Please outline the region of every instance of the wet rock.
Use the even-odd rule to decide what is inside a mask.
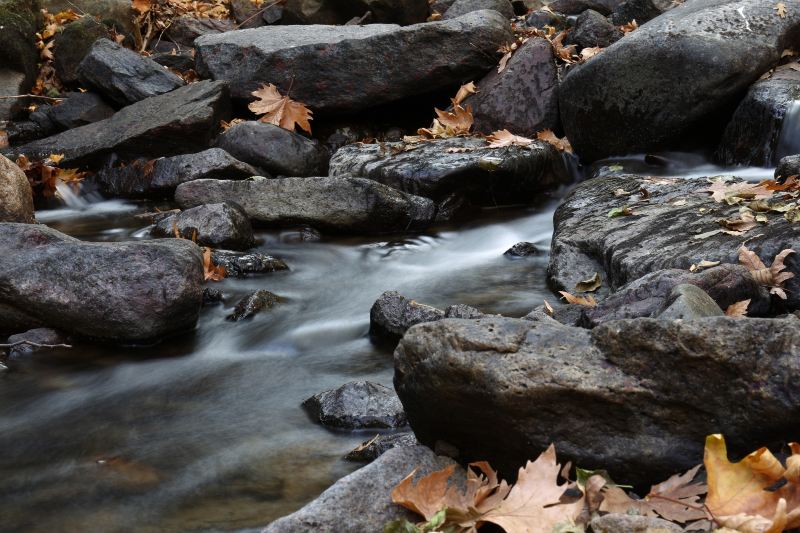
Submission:
[[[413,230],[427,227],[433,220],[436,206],[428,199],[406,194],[367,179],[344,177],[284,178],[269,179],[261,177],[238,181],[198,180],[182,184],[176,190],[175,199],[183,208],[229,200],[237,203],[243,207],[251,219],[261,223],[276,226],[288,226],[300,224],[308,224],[324,230],[337,232],[378,233]]]
[[[766,0],[734,0],[736,1],[689,2],[670,10],[617,42],[592,59],[570,70],[559,87],[559,103],[563,127],[577,154],[590,161],[610,155],[649,152],[678,145],[689,136],[716,126],[713,117],[725,110],[760,76],[775,65],[787,43],[792,42],[800,17],[800,12],[775,21],[774,3]],[[743,17],[741,12],[752,31],[742,34]]]
[[[579,48],[592,47],[597,47],[606,48],[618,40],[623,36],[622,32],[615,26],[604,16],[596,11],[588,9],[577,18],[573,32],[569,36],[569,43],[577,45]]]
[[[43,138],[53,132],[45,130],[38,124],[29,120],[24,121],[16,121],[7,123],[5,131],[9,142],[12,145],[22,144]]]
[[[502,44],[512,39],[509,22],[495,11],[479,11],[453,20],[421,24],[405,27],[377,24],[362,26],[273,26],[200,37],[197,41],[197,69],[200,76],[229,81],[234,98],[251,100],[251,92],[264,83],[274,83],[284,93],[291,87],[292,97],[319,112],[355,111],[406,97],[447,87],[478,76],[495,66],[496,50]],[[293,69],[283,68],[292,63]]]
[[[444,318],[445,314],[442,310],[408,299],[396,291],[386,291],[374,303],[370,311],[370,336],[377,339],[393,341],[399,340],[411,326],[423,322],[439,320]]]
[[[181,53],[164,52],[151,55],[152,60],[161,65],[171,69],[175,69],[179,71],[187,71],[194,68],[194,56],[190,53]]]
[[[775,178],[784,180],[791,176],[796,176],[800,175],[800,154],[783,157],[780,161],[775,172]]]
[[[618,4],[614,9],[611,15],[611,20],[614,25],[623,25],[635,20],[641,25],[659,16],[675,6],[671,0],[627,0]]]
[[[469,199],[477,205],[523,204],[535,200],[544,191],[566,181],[567,177],[561,157],[551,145],[539,141],[525,147],[517,146],[489,149],[486,140],[475,138],[450,138],[421,143],[406,151],[404,143],[362,144],[349,145],[338,150],[331,159],[329,173],[333,176],[353,175],[371,179],[402,191],[439,200],[456,193]]]
[[[12,159],[23,153],[32,160],[40,160],[53,153],[59,153],[65,156],[61,164],[74,166],[100,162],[111,153],[117,153],[122,159],[149,158],[198,151],[207,147],[221,119],[228,118],[229,104],[227,87],[221,82],[200,81],[160,96],[149,98],[126,107],[107,119],[63,132],[47,138],[27,144],[0,151]]]
[[[282,232],[280,235],[281,242],[286,243],[292,243],[292,244],[304,242],[319,242],[322,238],[320,232],[308,226],[294,229],[290,229]]]
[[[62,131],[101,121],[111,117],[116,112],[97,95],[89,92],[83,93],[77,92],[75,93],[67,93],[64,100],[58,105],[49,107],[46,113],[56,130]]]
[[[455,318],[472,319],[487,316],[479,310],[468,305],[461,304],[450,305],[445,311],[444,316],[446,318]]]
[[[468,98],[463,105],[472,105],[475,120],[474,125],[475,130],[485,133],[506,129],[519,135],[532,136],[544,129],[558,129],[560,124],[558,111],[557,82],[557,72],[551,44],[544,38],[531,38],[517,50],[508,62],[503,72],[499,73],[494,69],[478,83],[478,93]]]
[[[252,247],[255,242],[252,225],[244,210],[234,203],[225,202],[198,206],[167,217],[159,221],[151,231],[152,235],[158,237],[173,237],[176,229],[183,238],[190,238],[202,246],[240,250]]]
[[[262,9],[249,0],[231,0],[231,13],[236,21],[242,29],[247,29],[265,25],[262,17],[258,16],[258,12]]]
[[[530,14],[525,21],[526,26],[530,28],[543,29],[547,26],[551,26],[559,30],[565,29],[568,25],[569,21],[567,17],[559,13],[549,10],[539,9]]]
[[[18,332],[25,316],[36,317],[27,327],[51,327],[69,334],[122,343],[150,342],[195,326],[202,300],[203,284],[202,254],[199,247],[190,241],[177,239],[137,242],[83,242],[41,225],[2,223],[0,227],[0,247],[4,252],[0,257],[0,330],[10,323],[16,323]]]
[[[100,38],[113,39],[113,30],[93,16],[87,16],[78,19],[64,26],[63,30],[55,34],[53,51],[54,59],[53,65],[59,78],[63,83],[70,84],[78,83],[79,79],[78,72],[78,67],[89,52],[95,42]]]
[[[249,121],[235,125],[218,137],[216,144],[241,161],[260,167],[273,174],[287,176],[318,176],[327,174],[328,152],[316,141],[275,125],[253,121]]]
[[[29,182],[24,172],[12,161],[0,155],[0,200],[0,222],[14,222],[31,223],[35,222],[32,192]]]
[[[397,519],[418,520],[417,515],[393,503],[390,495],[393,488],[418,466],[415,481],[428,474],[454,464],[451,459],[438,456],[425,446],[396,447],[386,452],[370,464],[339,480],[316,499],[299,510],[270,524],[262,533],[305,533],[311,531],[318,533],[341,533],[343,524],[347,524],[347,533],[374,533],[386,523]],[[464,471],[457,467],[456,479],[464,480]]]
[[[282,301],[280,297],[269,291],[261,289],[256,291],[241,299],[236,305],[233,312],[225,318],[229,320],[234,321],[240,321],[252,318],[263,310],[270,309],[276,304]]]
[[[577,186],[565,199],[554,215],[554,233],[548,270],[548,283],[556,290],[573,291],[578,282],[599,273],[604,282],[600,295],[610,288],[614,290],[651,272],[672,268],[688,270],[692,264],[708,261],[737,264],[739,247],[744,239],[721,232],[720,219],[735,219],[739,217],[739,206],[715,203],[708,193],[700,191],[710,185],[703,179],[680,179],[656,180],[628,175],[589,180]],[[796,241],[795,231],[790,223],[782,216],[769,216],[769,222],[752,230],[752,235],[764,234],[748,243],[748,247],[769,262],[784,248],[791,248]],[[791,309],[800,308],[800,279],[794,278],[787,281],[788,305]],[[608,218],[609,210],[628,204],[634,209],[636,216]],[[796,276],[800,273],[800,261],[791,254],[785,264]],[[645,188],[651,197],[644,203],[635,191]],[[632,192],[630,197],[615,195],[619,189]],[[723,309],[729,304],[717,301]]]
[[[166,36],[169,41],[191,48],[196,38],[205,35],[221,33],[238,29],[236,24],[231,20],[225,19],[199,18],[192,16],[181,16],[173,19],[172,22],[166,32]]]
[[[127,0],[42,0],[43,7],[53,14],[71,9],[79,13],[85,13],[116,27],[120,30],[130,32],[133,28],[133,14],[131,2]]]
[[[363,17],[368,11],[371,15],[370,22],[381,23],[393,23],[405,25],[425,22],[428,15],[428,5],[427,0],[287,0],[284,6],[283,21],[292,24],[344,24],[356,17]]]
[[[538,255],[540,252],[538,248],[533,243],[527,242],[519,242],[507,250],[503,255],[513,258],[520,257],[526,257]]]
[[[401,433],[383,434],[377,435],[372,439],[363,443],[345,456],[345,460],[364,462],[371,462],[389,450],[398,447],[409,447],[418,445],[418,441],[412,432],[399,432]]]
[[[508,19],[514,17],[514,10],[509,0],[456,0],[443,14],[442,20],[453,19],[472,12],[483,10],[492,10],[496,11]]]
[[[613,10],[623,1],[621,0],[556,0],[547,4],[550,9],[555,12],[566,15],[579,15],[588,9],[596,11],[605,16],[610,15]]]
[[[120,106],[125,106],[172,91],[184,85],[183,80],[152,60],[144,57],[108,39],[102,38],[97,40],[78,66],[77,73],[81,83],[93,87],[106,98]]]
[[[613,513],[602,516],[598,516],[592,519],[590,523],[592,533],[681,533],[683,529],[675,523],[653,517],[622,514]]]
[[[591,468],[605,467],[613,478],[644,484],[694,466],[702,456],[705,435],[721,432],[741,450],[790,437],[800,420],[788,406],[796,405],[798,392],[785,386],[785,376],[800,371],[800,322],[793,320],[714,318],[673,321],[643,318],[610,322],[590,331],[562,325],[551,319],[528,320],[494,317],[475,320],[448,319],[416,325],[406,333],[395,352],[395,386],[418,440],[429,445],[441,440],[458,450],[460,461],[487,460],[500,471],[513,473],[534,454],[554,443],[561,457]],[[748,409],[731,410],[730,405],[749,405]]]
[[[37,64],[39,56],[35,43],[35,35],[40,26],[39,6],[37,1],[23,0],[0,0],[0,58],[0,96],[14,96],[28,93],[33,85],[38,72]],[[24,99],[0,99],[0,121],[9,120],[28,104]]]
[[[242,277],[252,274],[260,274],[286,270],[290,269],[285,262],[280,259],[264,254],[253,252],[241,252],[235,251],[214,249],[211,256],[213,263],[226,269],[226,277]]]
[[[391,388],[376,383],[365,381],[354,381],[345,384],[338,388],[319,393],[305,400],[303,406],[315,421],[329,427],[352,429],[375,428],[398,428],[407,425],[406,417],[399,399]]]
[[[657,318],[668,320],[673,320],[680,319],[684,320],[716,316],[724,316],[724,312],[708,294],[700,288],[695,285],[687,284],[682,284],[675,287],[665,301],[661,308],[657,313]]]
[[[436,13],[443,14],[451,7],[455,0],[433,0],[430,4],[431,13]]]
[[[22,333],[11,335],[5,343],[17,346],[8,347],[8,359],[12,361],[25,359],[39,352],[52,350],[52,348],[48,348],[36,346],[36,344],[52,346],[62,344],[69,344],[69,340],[68,336],[56,330],[48,328],[35,328]],[[26,341],[34,344],[29,344],[24,341]]]
[[[234,158],[224,150],[217,148],[212,148],[195,154],[187,154],[157,159],[156,161],[137,160],[120,167],[105,167],[98,172],[95,179],[105,193],[115,197],[171,197],[179,184],[200,179],[243,179],[262,174],[259,170]]]
[[[207,307],[223,303],[224,297],[223,293],[219,290],[210,287],[206,287],[203,291],[203,296],[202,303],[203,307]]]
[[[261,14],[261,19],[267,24],[274,24],[282,20],[284,12],[284,6],[279,4],[273,4],[266,7]]]
[[[787,137],[782,144],[781,136],[784,120],[796,100],[800,99],[800,73],[791,69],[776,70],[770,78],[758,81],[751,86],[747,94],[740,103],[727,126],[719,145],[716,156],[719,162],[725,165],[772,166],[781,157],[792,154],[786,150],[791,146],[793,132],[787,132]]]

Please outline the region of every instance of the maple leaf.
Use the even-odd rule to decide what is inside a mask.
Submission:
[[[226,271],[224,267],[215,265],[212,260],[211,255],[212,253],[210,248],[204,246],[203,251],[203,257],[204,277],[206,281],[222,281],[226,276]]]
[[[560,151],[572,153],[572,148],[570,143],[566,136],[562,138],[557,137],[553,131],[548,128],[537,133],[536,138],[543,141],[547,142]]]
[[[474,119],[471,106],[463,107],[452,98],[453,111],[443,111],[436,108],[434,110],[438,117],[439,122],[446,128],[452,129],[457,134],[467,134],[472,127]]]
[[[746,211],[740,214],[740,218],[736,219],[722,219],[717,221],[723,226],[731,230],[742,232],[746,232],[758,226],[759,224],[756,220],[755,216],[751,213]]]
[[[751,299],[746,299],[729,305],[725,311],[725,316],[736,317],[742,317],[746,316],[748,307],[751,302]]]
[[[785,18],[787,13],[787,11],[786,6],[784,2],[780,2],[778,3],[777,3],[774,9],[775,10],[777,15],[781,18]]]
[[[478,90],[474,82],[469,82],[469,83],[462,85],[459,89],[453,101],[456,104],[461,104],[466,98],[472,94],[477,94]]]
[[[794,253],[794,249],[785,249],[776,255],[770,267],[766,266],[756,253],[750,250],[744,245],[739,248],[739,262],[749,270],[752,277],[761,284],[770,288],[770,292],[785,300],[787,296],[784,290],[784,282],[796,276],[791,272],[785,272],[786,267],[784,263],[785,259],[789,254]]]
[[[791,470],[787,470],[767,448],[761,448],[751,453],[736,464],[728,461],[725,441],[722,435],[716,434],[706,437],[704,460],[708,481],[708,493],[705,503],[717,523],[740,531],[779,532],[800,526],[800,485]],[[800,444],[790,443],[792,454],[786,462],[792,470],[800,461]],[[775,490],[774,485],[782,480],[788,481]]]
[[[485,138],[490,142],[489,148],[500,148],[514,145],[519,146],[527,146],[534,142],[535,140],[524,137],[515,135],[506,129],[502,129],[494,132]]]
[[[735,204],[745,199],[750,199],[769,198],[773,195],[773,191],[769,190],[766,185],[760,184],[755,185],[742,182],[730,184],[724,177],[710,179],[711,186],[707,188],[698,190],[698,192],[710,192],[715,202],[725,202],[729,204]]]
[[[302,103],[293,100],[288,96],[282,96],[274,84],[264,84],[261,88],[250,93],[259,99],[249,104],[248,108],[256,114],[262,116],[259,121],[273,124],[288,130],[293,131],[298,127],[310,134],[311,130],[310,122],[313,113]]]
[[[559,291],[563,298],[570,304],[574,304],[583,306],[588,307],[594,307],[598,304],[592,295],[580,296],[576,296],[568,292],[564,291]]]

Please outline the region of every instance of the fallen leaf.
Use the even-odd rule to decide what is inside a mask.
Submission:
[[[786,272],[785,259],[789,254],[794,253],[794,249],[784,249],[775,257],[770,267],[767,267],[757,254],[743,245],[739,249],[739,262],[747,268],[753,278],[761,284],[770,288],[770,293],[776,295],[780,298],[786,300],[787,296],[784,289],[784,283],[795,276],[793,272]]]
[[[146,13],[150,11],[153,6],[153,0],[132,0],[132,9],[141,15]]]
[[[624,25],[619,26],[619,28],[622,32],[626,34],[636,30],[639,27],[637,22],[635,19]]]
[[[557,137],[553,131],[548,128],[537,133],[537,139],[547,142],[560,151],[571,153],[573,151],[570,143],[566,136],[562,138]]]
[[[786,6],[784,2],[780,2],[778,3],[777,3],[774,9],[775,9],[777,15],[781,18],[785,18],[787,13],[787,11]]]
[[[714,261],[702,260],[696,264],[692,264],[689,269],[690,272],[699,272],[707,268],[718,266],[720,263],[720,261]]]
[[[608,218],[614,218],[622,216],[630,216],[634,214],[632,210],[631,210],[629,206],[625,206],[621,207],[612,208],[607,214]]]
[[[546,314],[552,317],[554,313],[554,310],[550,304],[545,300],[542,301],[545,303],[543,303],[545,311]]]
[[[740,214],[740,218],[736,219],[722,219],[718,221],[720,225],[735,231],[746,232],[758,226],[760,224],[755,220],[755,216],[751,213],[745,211]]]
[[[474,121],[471,106],[463,107],[452,98],[453,111],[443,111],[435,108],[434,110],[438,117],[439,122],[446,128],[452,129],[456,135],[468,133],[472,126]]]
[[[225,267],[215,265],[210,257],[212,253],[210,248],[204,246],[203,251],[203,258],[204,276],[206,281],[220,281],[224,279],[226,275]]]
[[[581,61],[586,61],[590,59],[600,53],[604,49],[600,47],[586,47],[581,50],[580,57]]]
[[[519,146],[527,146],[534,142],[535,140],[524,137],[515,135],[505,129],[496,131],[486,137],[486,140],[490,142],[489,148],[500,148],[514,145]]]
[[[729,305],[725,311],[725,316],[736,317],[743,317],[747,315],[747,309],[752,299],[746,299]]]
[[[265,84],[259,89],[250,93],[259,99],[249,104],[248,108],[256,114],[262,116],[259,121],[273,124],[288,130],[293,131],[298,127],[310,134],[311,132],[310,120],[313,120],[311,111],[303,103],[297,102],[286,96],[282,96],[274,84]]]
[[[760,184],[750,184],[745,182],[731,183],[724,177],[710,179],[711,186],[698,192],[710,192],[715,202],[725,202],[730,204],[734,204],[746,199],[770,198],[773,192],[764,185]]]
[[[583,306],[588,307],[594,307],[598,304],[592,295],[580,296],[576,296],[568,292],[564,291],[559,291],[563,298],[570,304],[574,304]]]
[[[461,104],[466,98],[472,94],[477,94],[478,90],[476,86],[473,82],[469,82],[469,83],[462,85],[459,89],[453,101],[457,104]]]
[[[602,281],[599,273],[595,272],[593,276],[585,280],[578,282],[575,287],[576,292],[580,293],[593,292],[600,288],[602,284]]]

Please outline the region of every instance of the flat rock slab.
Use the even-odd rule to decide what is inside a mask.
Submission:
[[[315,421],[330,427],[349,429],[378,428],[392,429],[406,426],[407,422],[403,407],[394,390],[383,385],[367,381],[354,381],[345,384],[338,388],[321,392],[304,401],[303,406]]]
[[[203,284],[203,267],[200,247],[188,240],[174,239],[144,242],[96,243],[80,241],[42,225],[2,223],[0,227],[0,247],[4,252],[0,257],[0,328],[17,327],[26,322],[32,327],[47,326],[72,334],[114,342],[148,342],[193,327],[197,320],[202,300]]]
[[[199,151],[208,147],[211,139],[216,132],[220,121],[228,117],[230,103],[227,86],[224,82],[200,81],[162,95],[146,99],[126,107],[107,119],[63,132],[54,136],[4,150],[4,154],[13,159],[23,154],[32,160],[41,160],[53,153],[65,154],[61,165],[84,165],[100,162],[112,152],[124,159],[151,158]]]
[[[395,386],[417,439],[431,446],[439,440],[457,448],[460,461],[486,460],[509,476],[553,442],[561,455],[586,469],[605,468],[619,483],[653,483],[702,461],[705,435],[722,432],[740,451],[791,438],[800,419],[797,408],[800,392],[785,383],[800,371],[800,320],[713,318],[673,321],[644,318],[609,322],[590,331],[563,325],[545,316],[531,320],[497,317],[468,320],[449,319],[412,326],[395,351]]]
[[[434,220],[435,206],[431,200],[403,193],[368,179],[345,177],[278,178],[254,177],[250,179],[237,181],[207,180],[198,180],[180,185],[176,190],[175,199],[183,209],[207,203],[232,201],[242,206],[251,219],[264,224],[276,226],[286,226],[308,224],[316,228],[337,232],[382,233],[426,228]]]
[[[784,48],[797,44],[797,29],[800,22],[800,10],[787,11],[785,18],[777,16],[773,0],[699,0],[682,4],[627,35],[587,62],[572,69],[563,80],[559,89],[559,104],[564,129],[577,153],[584,159],[593,160],[614,154],[620,155],[668,148],[707,125],[713,115],[734,104],[750,85],[777,63]]]
[[[577,283],[599,273],[606,289],[616,289],[651,272],[672,268],[686,270],[704,260],[738,264],[738,247],[751,236],[763,235],[749,241],[747,246],[769,264],[778,252],[787,248],[797,248],[800,225],[790,223],[778,213],[768,213],[768,221],[740,236],[709,232],[725,229],[717,220],[739,218],[739,206],[713,202],[710,194],[700,190],[711,186],[705,179],[667,179],[625,175],[588,180],[576,187],[564,200],[554,215],[554,232],[547,280],[555,290],[573,291]],[[800,257],[791,253],[784,264],[797,276],[787,282],[788,306],[792,309],[800,308]],[[635,215],[611,218],[607,215],[611,209],[629,205]],[[642,201],[637,191],[643,188],[651,195],[647,201]],[[619,189],[630,193],[617,197]]]
[[[550,144],[538,141],[526,147],[516,146],[501,148],[489,148],[485,140],[477,138],[450,138],[412,144],[398,143],[365,144],[359,143],[342,147],[331,157],[329,173],[333,176],[352,175],[371,179],[402,191],[439,200],[453,194],[466,197],[478,205],[523,204],[539,198],[540,193],[568,180],[561,156]]]
[[[201,76],[230,82],[233,97],[252,101],[251,93],[265,83],[274,83],[285,94],[291,86],[292,98],[303,102],[315,111],[326,112],[354,111],[446,87],[476,78],[496,64],[498,46],[513,40],[508,20],[495,11],[478,11],[452,20],[401,27],[396,25],[376,24],[361,26],[271,26],[203,36],[196,41],[198,72]]]

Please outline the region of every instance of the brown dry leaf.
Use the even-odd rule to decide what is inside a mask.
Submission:
[[[203,258],[204,276],[206,281],[222,281],[226,276],[226,271],[224,267],[215,265],[211,258],[211,249],[207,247],[203,247]]]
[[[559,291],[563,298],[570,304],[574,304],[589,307],[594,307],[598,304],[592,295],[580,296],[576,296],[568,292],[564,291]]]
[[[153,5],[153,0],[132,0],[132,9],[140,15],[146,14],[152,9]]]
[[[637,22],[635,19],[630,22],[626,24],[619,26],[619,28],[622,32],[626,34],[636,30],[639,27]]]
[[[449,480],[455,470],[455,465],[451,465],[441,470],[436,471],[423,477],[414,485],[413,479],[418,469],[413,471],[394,488],[391,493],[392,501],[424,517],[426,521],[431,520],[435,514],[445,507],[449,507],[453,504],[448,499],[448,486]]]
[[[552,306],[545,300],[543,300],[544,309],[546,314],[552,317],[554,313],[554,310]]]
[[[733,527],[740,531],[779,532],[800,526],[800,484],[785,479],[787,471],[777,458],[766,448],[760,448],[736,464],[728,461],[726,445],[721,434],[707,436],[705,447],[704,459],[708,480],[708,493],[705,504],[719,524],[728,527]],[[800,444],[791,443],[792,455],[790,459],[794,465],[799,458]],[[777,488],[773,487],[784,480],[788,481]],[[762,529],[755,529],[756,524]],[[744,524],[749,524],[745,530]]]
[[[731,317],[743,317],[747,315],[747,309],[752,299],[746,299],[729,305],[725,311],[725,315]]]
[[[789,254],[794,253],[794,249],[784,249],[775,257],[770,267],[767,267],[757,254],[743,245],[739,249],[739,262],[747,268],[750,272],[752,277],[761,284],[770,288],[770,293],[776,295],[782,299],[786,300],[787,296],[784,289],[784,283],[795,276],[793,272],[786,272],[785,259]]]
[[[527,146],[534,142],[535,140],[524,137],[515,135],[505,129],[496,131],[486,137],[486,140],[490,142],[489,148],[500,148],[514,145],[519,146]]]
[[[506,43],[500,47],[497,51],[503,54],[498,64],[497,71],[498,73],[502,73],[517,47],[517,43]]]
[[[447,129],[452,130],[456,135],[467,134],[473,125],[474,119],[471,106],[463,107],[452,98],[453,111],[443,111],[436,108],[434,110],[438,117],[439,122]]]
[[[586,47],[581,50],[580,57],[581,61],[586,61],[599,54],[603,49],[602,47]]]
[[[692,264],[689,269],[690,272],[699,272],[707,268],[718,266],[720,263],[720,261],[714,261],[702,260],[696,264]]]
[[[769,190],[766,185],[762,184],[755,185],[744,182],[734,183],[730,183],[723,177],[710,179],[711,186],[698,192],[710,192],[715,202],[725,202],[729,204],[733,204],[738,203],[742,200],[749,200],[765,198],[769,198],[773,195],[773,191]]]
[[[580,293],[593,292],[600,288],[602,284],[602,281],[599,273],[595,272],[592,277],[581,281],[576,284],[575,287],[576,292]]]
[[[548,128],[537,133],[537,139],[550,143],[560,151],[572,153],[572,147],[567,137],[560,138],[556,136],[554,132]]]
[[[4,130],[0,130],[0,149],[3,149],[9,147],[9,144],[7,132]]]
[[[557,58],[561,59],[567,63],[576,63],[576,50],[575,45],[564,46],[563,41],[567,34],[567,30],[564,30],[551,39],[550,41]]]
[[[731,230],[742,232],[746,232],[760,225],[759,224],[752,213],[745,211],[740,214],[740,218],[736,219],[724,219],[718,220],[719,224]]]
[[[259,99],[249,104],[248,108],[256,114],[262,116],[259,121],[276,125],[288,130],[293,131],[298,127],[310,134],[311,130],[310,121],[313,120],[312,113],[303,103],[297,102],[286,96],[282,96],[274,84],[264,84],[261,88],[250,93]]]
[[[778,2],[775,7],[774,10],[775,10],[777,15],[781,18],[785,18],[787,13],[787,11],[786,6],[784,2]]]
[[[469,96],[478,92],[478,90],[474,82],[469,82],[469,83],[462,85],[459,89],[453,101],[456,104],[460,104]]]

